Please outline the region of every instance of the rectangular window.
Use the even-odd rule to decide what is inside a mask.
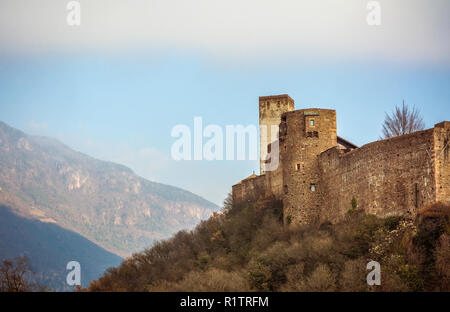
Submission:
[[[310,126],[314,126],[314,119],[311,119],[310,122]]]
[[[315,184],[311,184],[310,187],[311,191],[314,192],[316,191],[316,185]]]

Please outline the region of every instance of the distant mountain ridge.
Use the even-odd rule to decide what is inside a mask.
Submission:
[[[50,138],[30,136],[0,121],[0,204],[8,207],[19,216],[57,224],[63,228],[76,232],[109,251],[125,257],[149,247],[154,241],[168,237],[179,230],[192,227],[218,209],[216,205],[190,192],[174,187],[146,180],[138,176],[130,169],[121,165],[96,159],[75,151],[56,140]]]

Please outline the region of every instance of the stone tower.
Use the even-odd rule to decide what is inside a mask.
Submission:
[[[259,111],[260,133],[260,174],[264,174],[266,170],[264,164],[271,147],[270,146],[272,143],[278,140],[278,130],[275,135],[271,131],[273,126],[279,127],[281,120],[281,115],[286,112],[294,111],[294,100],[286,94],[283,95],[267,96],[259,97]],[[260,130],[264,128],[266,130]]]
[[[311,223],[317,221],[322,204],[322,192],[320,178],[320,171],[318,157],[321,153],[337,145],[336,120],[336,111],[325,109],[307,109],[284,113],[281,117],[280,134],[280,155],[282,166],[283,196],[284,216],[287,223],[291,219],[298,223]]]

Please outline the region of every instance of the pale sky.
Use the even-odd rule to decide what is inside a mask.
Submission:
[[[296,101],[296,108],[319,107],[337,109],[338,134],[360,145],[378,139],[385,111],[390,111],[404,100],[420,109],[428,128],[443,120],[450,120],[450,43],[450,0],[378,0],[381,8],[381,26],[367,25],[368,1],[360,0],[258,0],[237,1],[183,0],[111,0],[81,1],[81,26],[67,26],[67,0],[1,0],[0,5],[0,120],[29,133],[56,137],[71,147],[95,157],[119,162],[132,168],[137,174],[152,180],[182,187],[220,204],[233,184],[258,169],[258,161],[173,161],[169,152],[174,140],[169,134],[176,124],[192,125],[194,116],[202,116],[205,124],[230,125],[258,124],[258,96],[287,93]]]

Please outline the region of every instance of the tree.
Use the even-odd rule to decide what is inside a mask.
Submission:
[[[18,257],[15,263],[10,260],[3,260],[0,266],[0,292],[26,292],[32,290],[32,286],[27,279],[27,275],[31,273],[31,268],[29,264],[29,259],[25,257]]]
[[[414,107],[412,109],[407,106],[404,101],[401,107],[396,106],[394,112],[390,115],[386,113],[384,123],[383,121],[382,137],[386,139],[392,137],[406,134],[421,130],[423,130],[425,126],[422,118],[420,114],[419,110]]]

